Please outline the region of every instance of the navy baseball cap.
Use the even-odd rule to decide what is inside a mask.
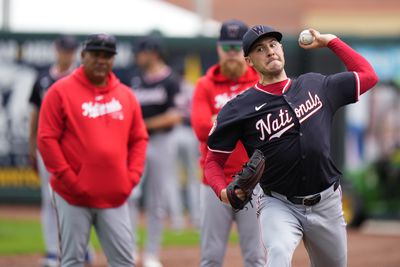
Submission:
[[[89,35],[83,44],[83,51],[102,51],[114,54],[117,54],[116,43],[116,39],[114,36],[102,33],[98,34]]]
[[[230,19],[223,22],[223,23],[220,30],[220,35],[218,41],[218,43],[223,44],[233,44],[231,45],[240,44],[241,46],[243,36],[246,32],[248,30],[248,26],[246,24],[239,20],[234,19]]]
[[[157,53],[161,59],[165,61],[167,56],[167,55],[164,44],[161,37],[151,35],[140,38],[133,45],[133,51],[134,53],[145,52],[147,51]]]
[[[243,39],[243,46],[244,56],[248,56],[248,55],[256,41],[257,41],[262,38],[267,36],[276,38],[278,42],[280,42],[282,38],[282,34],[271,27],[262,25],[256,25],[251,28],[244,34]]]
[[[151,51],[159,53],[161,55],[163,54],[164,46],[162,41],[161,38],[154,36],[148,36],[140,38],[134,45],[133,50],[133,51],[137,53],[139,52],[146,51]]]
[[[79,45],[77,40],[74,36],[70,35],[61,35],[57,37],[55,41],[55,46],[60,49],[73,51],[77,49]]]

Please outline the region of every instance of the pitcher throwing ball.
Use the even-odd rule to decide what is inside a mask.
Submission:
[[[256,69],[261,78],[257,84],[226,104],[219,113],[208,140],[209,152],[206,159],[205,172],[207,179],[222,180],[224,163],[239,141],[243,144],[249,156],[256,149],[261,150],[265,157],[265,168],[260,180],[261,191],[257,201],[261,240],[267,256],[266,267],[291,267],[292,254],[302,239],[313,267],[347,267],[346,225],[343,216],[339,181],[342,175],[333,163],[330,154],[330,141],[333,116],[340,107],[357,101],[359,96],[374,86],[378,80],[373,68],[365,59],[333,34],[321,34],[313,29],[309,29],[315,39],[308,45],[298,44],[305,49],[314,49],[326,47],[332,50],[346,66],[347,71],[326,76],[318,73],[307,73],[295,79],[288,78],[284,69],[285,61],[283,47],[281,43],[282,34],[269,26],[257,25],[248,30],[243,38],[243,50],[248,64]],[[214,191],[219,192],[222,202],[229,203],[224,183],[216,181]],[[241,191],[236,189],[237,195],[242,195]]]

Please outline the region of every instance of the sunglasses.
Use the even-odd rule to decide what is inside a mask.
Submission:
[[[223,51],[226,52],[230,52],[228,51],[234,50],[236,52],[240,52],[242,49],[242,45],[238,44],[222,44],[221,46]]]

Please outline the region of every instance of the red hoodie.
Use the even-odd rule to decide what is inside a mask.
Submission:
[[[235,81],[229,79],[221,74],[220,69],[220,65],[216,64],[209,69],[205,76],[201,77],[197,84],[193,97],[191,123],[196,134],[200,142],[200,164],[203,170],[206,157],[208,152],[207,143],[208,135],[212,127],[214,117],[228,101],[240,93],[256,84],[259,78],[259,76],[253,68],[247,67],[245,74]],[[224,167],[224,172],[226,179],[227,184],[232,180],[231,176],[241,169],[243,164],[248,160],[247,154],[242,144],[239,143],[233,153],[230,154],[229,158]],[[203,172],[203,183],[209,185],[209,183],[205,178]]]
[[[144,167],[145,156],[148,139],[148,135],[143,121],[140,106],[132,91],[118,80],[113,73],[109,73],[107,85],[103,87],[96,87],[86,77],[81,66],[70,75],[55,82],[46,94],[40,112],[37,144],[46,166],[52,175],[50,182],[53,189],[72,205],[97,208],[106,208],[117,207],[124,203],[130,194],[133,187],[138,184]]]

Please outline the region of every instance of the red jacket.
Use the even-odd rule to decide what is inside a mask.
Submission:
[[[194,130],[200,142],[200,165],[204,171],[204,163],[208,151],[207,144],[208,135],[212,127],[214,117],[228,101],[240,93],[258,82],[259,76],[253,68],[247,67],[245,74],[235,81],[229,79],[221,74],[219,64],[210,67],[205,76],[201,77],[196,86],[193,98],[191,122]],[[231,176],[241,169],[243,164],[248,160],[247,154],[242,144],[238,143],[237,147],[230,156],[224,166],[224,172],[226,179],[227,184],[232,180]],[[205,177],[203,171],[203,183],[209,185]]]
[[[51,86],[44,99],[40,112],[38,131],[38,147],[47,168],[52,174],[50,182],[53,189],[69,203],[74,205],[97,208],[106,208],[117,207],[124,203],[130,194],[133,187],[138,184],[144,167],[145,156],[148,139],[148,135],[143,121],[140,106],[132,91],[118,80],[114,74],[110,73],[106,87],[95,87],[86,77],[81,66],[70,75],[59,80]]]

